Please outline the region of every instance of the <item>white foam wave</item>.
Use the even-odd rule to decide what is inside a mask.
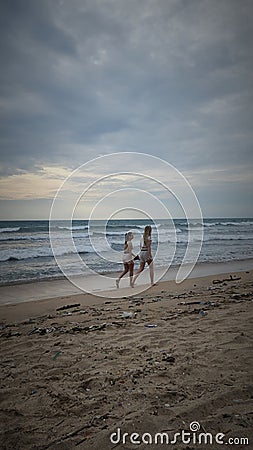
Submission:
[[[203,223],[204,227],[211,227],[216,226],[220,224],[220,222],[215,222],[207,223],[209,222],[205,222]]]
[[[230,221],[226,222],[220,222],[221,225],[228,226],[243,226],[247,225],[245,226],[253,225],[253,222],[251,221],[245,221],[235,222]]]
[[[75,226],[71,227],[63,226],[58,226],[59,229],[63,229],[72,231],[77,230],[84,230],[88,229],[88,225],[85,225],[81,226]]]
[[[253,235],[249,236],[245,236],[241,235],[242,236],[229,236],[215,237],[217,236],[209,237],[203,237],[203,241],[202,239],[195,238],[191,238],[191,242],[199,242],[201,241],[206,242],[210,242],[214,243],[218,241],[220,242],[229,241],[242,241],[253,240]],[[169,239],[169,242],[186,243],[188,242],[188,237],[186,234],[185,236],[175,237],[175,239]]]
[[[34,241],[49,240],[49,234],[33,234],[29,235],[29,234],[24,235],[18,234],[15,236],[4,235],[0,236],[0,241],[17,241],[21,240],[28,241]],[[93,232],[88,233],[78,234],[72,234],[73,239],[83,239],[93,235]],[[62,234],[55,234],[55,232],[53,236],[52,234],[54,240],[66,240],[66,234],[60,233]]]
[[[28,248],[20,248],[12,249],[14,248],[4,249],[0,250],[0,261],[3,262],[10,260],[21,260],[37,258],[42,257],[53,257],[52,248],[48,246],[38,247]],[[103,239],[94,241],[94,246],[89,243],[81,245],[76,245],[77,252],[81,254],[84,253],[97,253],[95,252],[104,253],[112,250],[106,240]],[[59,257],[62,256],[74,254],[72,247],[71,248],[66,246],[59,245],[59,247],[54,248],[54,254]]]
[[[225,226],[248,226],[253,225],[253,221],[219,221],[217,222],[204,222],[204,227]]]
[[[122,236],[124,239],[125,233],[125,231],[114,231],[98,232],[94,231],[94,235],[98,235],[109,236]]]
[[[20,230],[20,227],[8,227],[6,228],[0,228],[0,233],[4,233],[15,232]]]

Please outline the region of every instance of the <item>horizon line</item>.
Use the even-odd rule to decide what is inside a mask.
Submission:
[[[90,220],[95,221],[100,221],[109,220],[106,218],[95,219],[83,218],[77,218],[71,219],[73,220],[63,218],[55,219],[31,219],[27,218],[29,219],[0,219],[0,222],[16,222],[21,221],[19,222],[30,221],[49,221],[47,222],[53,221],[51,222],[60,221],[79,221],[83,220],[88,221]],[[151,219],[149,218],[146,219],[142,218],[138,218],[134,217],[130,218],[122,217],[124,218],[120,218],[112,219],[112,221],[131,220],[140,220],[144,221],[153,220],[200,220],[200,218],[192,218],[180,217],[166,218],[162,218],[156,217]],[[221,216],[223,217],[217,216],[206,216],[202,218],[204,219],[203,220],[209,219],[207,220],[218,219],[236,219],[234,220],[240,219],[244,219],[253,220],[253,217],[245,216],[235,217],[237,216],[231,216],[227,217]]]

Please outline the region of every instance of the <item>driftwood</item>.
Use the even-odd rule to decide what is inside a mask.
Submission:
[[[217,279],[218,280],[213,280],[213,284],[220,284],[224,282],[231,281],[237,281],[241,279],[241,277],[235,277],[237,276],[233,277],[231,274],[230,277],[231,278],[226,278],[221,280]]]
[[[80,305],[80,303],[76,303],[74,304],[70,304],[62,306],[56,309],[56,311],[59,311],[68,309],[76,307],[79,307]]]

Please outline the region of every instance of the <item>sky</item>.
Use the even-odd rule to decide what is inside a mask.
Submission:
[[[152,163],[145,159],[146,154],[162,159],[176,168],[189,182],[196,194],[204,217],[253,217],[253,153],[252,149],[253,99],[253,29],[252,24],[253,2],[248,0],[19,0],[0,0],[0,43],[1,60],[0,83],[0,148],[1,154],[0,177],[0,220],[33,219],[48,219],[51,205],[59,187],[74,170],[92,159],[114,153],[122,153],[122,159],[113,172],[127,170],[123,152],[130,152],[143,154],[143,174],[152,170]],[[94,202],[128,184],[119,176],[117,180],[110,178],[105,186],[97,186]],[[164,193],[159,193],[152,184],[146,183],[145,189],[170,206],[172,216],[178,213]],[[82,182],[73,179],[71,190],[82,189]],[[124,205],[124,198],[114,199],[116,210]],[[110,164],[103,168],[103,173],[110,173]],[[84,208],[81,217],[85,218],[89,210]],[[65,218],[64,207],[58,217]],[[99,176],[99,170],[93,174],[93,179]],[[159,213],[154,206],[154,215]]]

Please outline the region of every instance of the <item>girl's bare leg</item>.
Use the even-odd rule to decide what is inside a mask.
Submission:
[[[142,262],[140,263],[140,267],[137,271],[134,277],[133,278],[133,285],[134,285],[136,280],[140,273],[144,270],[145,264],[146,263]]]
[[[129,267],[127,263],[124,263],[124,270],[116,280],[116,285],[118,289],[119,287],[119,282],[122,277],[129,271]]]
[[[134,264],[133,262],[129,264],[130,274],[130,286],[133,287],[133,276]]]
[[[150,275],[151,285],[154,285],[154,269],[153,260],[149,265]]]

